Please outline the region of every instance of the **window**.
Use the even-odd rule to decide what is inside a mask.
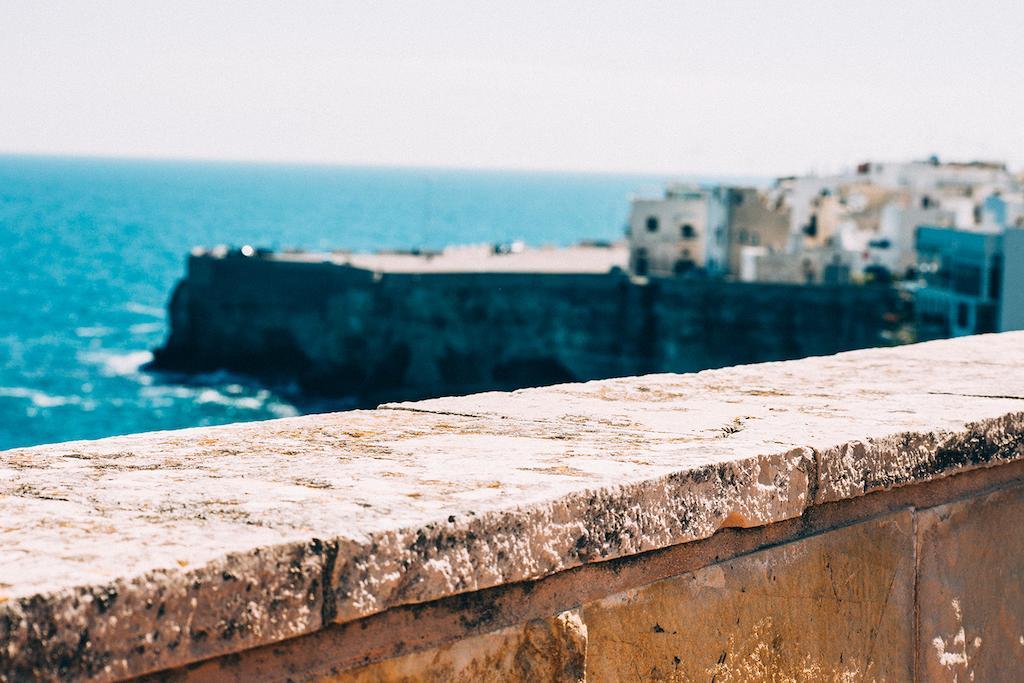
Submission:
[[[804,226],[803,231],[805,235],[812,238],[817,236],[817,227],[818,229],[817,220],[817,214],[812,214],[808,223]]]
[[[748,238],[748,231],[744,228],[740,228],[738,236],[738,240],[739,244],[747,244]]]
[[[646,276],[648,271],[648,264],[647,253],[645,249],[638,249],[634,252],[633,265],[634,273],[639,276]]]
[[[657,216],[649,216],[646,220],[646,227],[647,231],[652,233],[657,231],[659,226],[659,222]]]
[[[691,240],[695,238],[697,233],[693,226],[690,224],[685,224],[681,226],[681,235],[683,239]]]
[[[980,296],[982,292],[982,271],[980,267],[972,264],[956,264],[952,269],[952,289],[957,293],[974,296]]]
[[[995,256],[991,264],[989,271],[989,280],[988,299],[999,299],[1000,295],[1002,279],[1002,256]]]
[[[760,244],[760,239],[758,231],[750,231],[750,244],[756,246]]]
[[[967,328],[969,321],[969,311],[967,303],[959,302],[957,309],[957,325],[961,328]]]
[[[974,333],[989,333],[996,332],[996,309],[994,304],[979,304],[975,309],[975,320]]]
[[[673,267],[674,274],[678,276],[688,273],[694,270],[695,265],[693,261],[685,258],[683,259],[678,259],[675,263]]]

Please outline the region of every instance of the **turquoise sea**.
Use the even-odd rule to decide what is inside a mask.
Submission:
[[[150,374],[139,369],[167,333],[165,306],[175,281],[183,275],[185,255],[192,246],[224,244],[321,249],[439,248],[446,245],[522,239],[530,244],[569,244],[584,238],[621,239],[631,192],[658,192],[663,179],[654,177],[541,173],[0,156],[0,448],[128,433],[278,417],[331,407],[308,403],[284,390],[265,387],[223,373],[191,378]]]

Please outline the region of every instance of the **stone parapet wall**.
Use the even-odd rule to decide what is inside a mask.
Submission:
[[[0,453],[0,680],[277,680],[286,681],[468,680],[1012,680],[1024,672],[1024,536],[1016,523],[1024,507],[1024,333],[1012,333],[679,375],[659,375],[383,406],[375,410],[64,444]]]
[[[249,681],[259,679],[353,682],[372,681],[818,681],[1001,680],[1024,667],[1024,596],[1019,579],[1024,569],[1024,535],[1005,522],[1024,512],[1024,468],[1018,464],[908,487],[898,495],[875,493],[853,502],[820,506],[814,515],[768,527],[724,530],[707,540],[620,560],[588,565],[547,578],[387,612],[290,641],[144,678],[151,681]]]

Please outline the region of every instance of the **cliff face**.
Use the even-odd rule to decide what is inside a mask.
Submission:
[[[179,284],[170,302],[172,331],[166,345],[155,353],[154,367],[198,372],[222,367],[270,379],[296,380],[307,393],[353,397],[359,404],[658,372],[686,372],[745,363],[796,358],[884,344],[885,314],[898,308],[895,293],[884,288],[816,287],[666,280],[637,283],[624,275],[480,273],[381,274],[342,265],[255,258],[198,256],[190,259],[188,276]]]

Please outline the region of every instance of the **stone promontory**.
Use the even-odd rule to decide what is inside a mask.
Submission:
[[[339,399],[347,407],[375,407],[378,403],[664,372],[691,372],[746,363],[784,360],[889,345],[897,338],[907,304],[894,288],[856,285],[804,286],[678,278],[630,278],[623,270],[625,249],[579,246],[565,249],[536,249],[517,254],[490,254],[464,249],[421,255],[274,253],[246,256],[236,252],[197,252],[188,257],[186,277],[177,284],[169,304],[170,335],[155,353],[149,369],[176,373],[239,372],[284,388],[301,402]]]
[[[454,680],[995,680],[1024,666],[1024,333],[1009,333],[676,375],[664,374],[386,405],[370,410],[52,445],[0,452],[0,680],[266,680],[295,681]]]

